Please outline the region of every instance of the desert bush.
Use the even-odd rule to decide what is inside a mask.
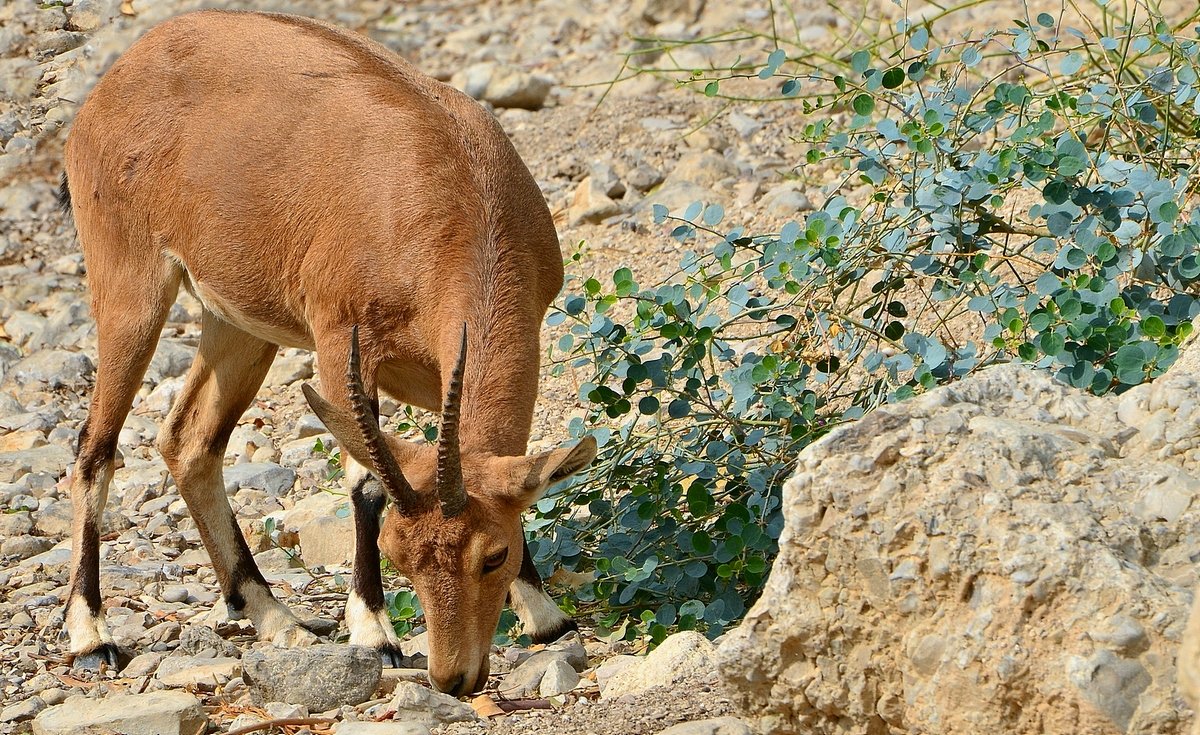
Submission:
[[[655,207],[654,218],[685,251],[676,273],[661,282],[641,284],[623,267],[610,280],[571,280],[550,320],[567,331],[552,351],[557,370],[575,371],[588,412],[570,425],[572,435],[596,434],[603,450],[591,473],[537,504],[529,543],[539,565],[595,575],[566,602],[575,612],[594,613],[603,633],[660,640],[672,628],[702,628],[715,635],[741,616],[762,585],[782,527],[779,491],[798,451],[833,426],[998,362],[1022,360],[1092,393],[1117,392],[1158,376],[1171,364],[1198,311],[1200,221],[1195,192],[1200,110],[1196,16],[1170,22],[1142,3],[1115,7],[1100,3],[1054,14],[1037,12],[971,39],[940,38],[937,23],[960,6],[862,42],[854,53],[815,56],[778,33],[761,37],[770,47],[762,62],[718,70],[685,70],[681,86],[707,96],[788,105],[807,121],[802,134],[810,149],[797,168],[833,166],[840,175],[816,211],[771,233],[748,233],[715,204],[696,203],[682,213]]]

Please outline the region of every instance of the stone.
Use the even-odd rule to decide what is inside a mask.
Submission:
[[[41,447],[11,452],[0,452],[0,482],[13,482],[25,474],[43,474],[60,477],[65,473],[68,466],[74,462],[74,453],[67,447],[55,444],[50,444]]]
[[[25,559],[46,551],[54,545],[53,540],[46,538],[26,535],[7,538],[0,545],[0,557],[15,557],[19,559]]]
[[[1183,733],[1189,718],[1177,706],[1181,693],[1196,698],[1199,621],[1185,637],[1191,591],[1196,586],[1200,536],[1176,531],[1200,524],[1200,458],[1191,448],[1200,444],[1200,376],[1188,364],[1197,358],[1194,342],[1165,376],[1118,396],[1092,397],[1025,366],[1000,365],[900,404],[882,407],[855,423],[839,427],[801,452],[795,474],[783,487],[785,527],[764,595],[718,648],[720,673],[739,707],[765,735],[800,732],[822,735],[859,730],[962,733],[1131,732]],[[1178,685],[1173,663],[1182,638]]]
[[[776,187],[767,192],[759,202],[762,209],[768,214],[775,217],[788,217],[804,211],[809,211],[814,208],[811,202],[799,186],[793,183],[787,183]]]
[[[539,696],[546,697],[557,696],[573,689],[580,682],[580,676],[571,665],[564,660],[559,659],[551,662],[541,679],[538,688]]]
[[[726,178],[735,177],[738,173],[736,166],[725,157],[709,150],[686,153],[669,172],[663,186],[680,182],[689,182],[709,189]]]
[[[363,646],[321,644],[303,648],[251,650],[245,653],[242,660],[243,676],[250,689],[252,700],[258,703],[275,701],[306,705],[310,711],[321,712],[343,705],[355,705],[370,699],[379,681],[382,668],[380,657],[375,650]]]
[[[135,656],[126,666],[121,672],[122,676],[128,678],[137,678],[154,674],[160,664],[166,657],[166,652],[147,652]]]
[[[705,676],[716,669],[715,647],[703,634],[695,631],[683,631],[667,637],[663,642],[640,662],[613,675],[606,682],[601,693],[602,699],[608,699],[645,690],[657,686],[670,686],[685,679]]]
[[[625,181],[636,190],[640,192],[646,192],[662,183],[665,177],[661,171],[647,164],[642,163],[637,165],[630,169],[625,175]]]
[[[79,696],[69,698],[66,702],[41,712],[33,721],[33,735],[105,735],[116,732],[125,735],[195,735],[208,729],[208,721],[199,701],[193,695],[180,691],[160,691],[140,694],[108,696],[102,699],[91,699]]]
[[[498,687],[499,693],[508,698],[520,698],[535,697],[539,694],[541,683],[546,673],[557,661],[574,670],[570,662],[572,656],[564,651],[555,651],[543,650],[528,656],[503,678]]]
[[[94,372],[94,365],[87,355],[60,349],[38,351],[17,363],[10,371],[10,378],[20,385],[25,387],[38,386],[51,390],[62,388],[78,390],[86,388]]]
[[[641,656],[627,655],[618,655],[610,658],[601,663],[595,670],[595,679],[602,692],[609,679],[618,673],[626,669],[637,665],[643,660]]]
[[[0,723],[21,722],[32,718],[47,707],[46,701],[39,696],[32,696],[4,707],[0,712]]]
[[[340,515],[336,512],[313,518],[300,527],[299,532],[301,557],[307,566],[351,566],[354,557],[355,547],[354,523],[350,512],[344,512]]]
[[[387,709],[395,712],[394,719],[410,723],[416,723],[431,729],[440,725],[456,722],[469,722],[479,719],[474,710],[468,705],[451,696],[411,682],[398,682],[391,699],[387,705]]]
[[[599,189],[590,176],[580,182],[576,189],[568,210],[568,221],[572,226],[584,223],[597,224],[622,212],[622,207]]]
[[[148,370],[149,374],[158,378],[154,382],[166,378],[178,377],[186,373],[193,361],[196,349],[173,339],[161,339],[156,346],[156,350]]]
[[[613,199],[618,199],[625,195],[627,188],[609,162],[597,160],[593,162],[589,170],[588,178],[592,183],[593,190]]]
[[[635,0],[633,7],[633,13],[647,22],[655,24],[679,21],[685,24],[695,23],[705,6],[705,0]]]
[[[280,495],[291,489],[296,479],[296,474],[294,470],[272,463],[242,463],[224,468],[224,480],[226,492],[231,494],[242,488],[254,488],[263,490],[272,495]]]
[[[1194,601],[1178,654],[1177,673],[1179,690],[1183,698],[1194,712],[1200,711],[1200,587],[1193,595]],[[1190,735],[1200,735],[1200,718],[1194,718]]]
[[[747,723],[735,717],[726,716],[716,718],[680,723],[661,731],[658,735],[753,735],[753,731]]]
[[[313,355],[307,351],[289,350],[287,354],[276,358],[268,372],[264,382],[267,386],[276,386],[289,385],[301,380],[306,380],[313,377]]]
[[[333,731],[334,735],[429,735],[430,728],[420,723],[414,722],[365,722],[345,720],[339,723]]]
[[[553,80],[541,74],[531,73],[514,66],[489,61],[473,65],[454,74],[450,83],[476,99],[484,100],[499,108],[541,109],[553,85]]]
[[[240,649],[233,643],[222,637],[210,627],[198,624],[189,624],[182,628],[179,638],[178,653],[195,656],[211,652],[211,655],[234,658],[238,658],[242,655]]]
[[[164,659],[159,665],[154,676],[167,687],[194,687],[205,684],[214,686],[224,684],[240,672],[240,663],[238,659],[227,657],[171,656]]]

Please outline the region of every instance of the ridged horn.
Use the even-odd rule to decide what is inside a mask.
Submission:
[[[410,514],[420,509],[422,505],[421,498],[405,478],[380,429],[375,405],[368,397],[362,381],[358,328],[356,324],[352,330],[352,342],[347,377],[347,390],[350,398],[354,419],[363,438],[376,473],[401,514]]]
[[[437,493],[444,517],[448,518],[458,515],[466,508],[468,500],[463,479],[459,438],[459,424],[462,396],[463,378],[467,352],[467,327],[464,322],[458,359],[453,371],[443,405],[438,446]]]

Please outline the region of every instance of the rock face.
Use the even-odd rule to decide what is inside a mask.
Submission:
[[[378,654],[372,649],[361,646],[323,644],[304,648],[247,651],[242,660],[243,675],[250,688],[252,698],[258,703],[275,701],[305,705],[312,712],[325,711],[341,705],[358,704],[370,698],[380,679],[382,667]]]
[[[1029,369],[1005,365],[899,405],[882,408],[856,424],[835,431],[802,452],[796,474],[784,487],[785,531],[765,594],[718,651],[723,677],[764,733],[1185,733],[1192,717],[1175,686],[1175,660],[1197,576],[1200,470],[1200,372],[1194,347],[1168,376],[1117,397],[1090,397]]]
[[[45,710],[33,721],[34,735],[98,735],[112,733],[127,735],[193,735],[206,729],[208,722],[199,701],[193,695],[180,691],[163,691],[143,694],[110,697],[102,700],[90,700],[80,697],[73,698],[60,705]]]

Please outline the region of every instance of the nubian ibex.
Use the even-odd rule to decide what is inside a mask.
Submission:
[[[77,661],[116,663],[117,650],[102,620],[97,537],[121,428],[181,284],[203,304],[202,332],[195,361],[158,437],[158,447],[210,554],[229,612],[250,617],[260,638],[291,646],[313,639],[298,618],[273,596],[239,529],[222,488],[223,456],[230,433],[255,396],[280,345],[316,350],[322,395],[305,386],[307,400],[344,450],[357,544],[346,616],[351,643],[374,646],[389,663],[399,664],[399,643],[385,610],[379,551],[413,582],[429,623],[429,679],[438,689],[461,696],[486,685],[489,648],[506,596],[534,641],[553,639],[575,626],[545,593],[523,538],[522,514],[552,484],[585,468],[597,453],[594,440],[526,457],[539,373],[539,326],[564,277],[556,230],[537,185],[494,117],[469,97],[423,74],[380,45],[327,23],[280,14],[204,11],[177,17],[149,31],[104,74],[78,113],[66,143],[63,197],[73,214],[85,260],[98,336],[96,381],[71,480],[74,511],[72,573],[64,623]],[[437,446],[402,441],[379,430],[377,394],[381,390],[405,403],[442,413]]]

